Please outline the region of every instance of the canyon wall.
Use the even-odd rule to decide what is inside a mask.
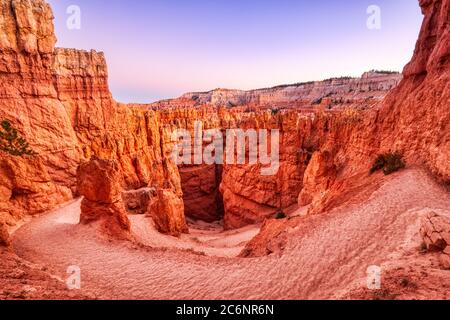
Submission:
[[[319,150],[331,136],[338,139],[337,143],[346,142],[347,135],[364,116],[364,111],[372,109],[381,102],[389,90],[395,87],[403,77],[397,73],[373,71],[365,73],[361,78],[346,77],[314,82],[248,91],[219,89],[203,93],[188,93],[179,98],[157,102],[151,105],[133,106],[137,108],[154,110],[171,116],[161,116],[161,126],[168,126],[173,130],[181,128],[188,129],[193,137],[194,121],[201,121],[205,129],[216,128],[222,130],[239,128],[244,129],[280,129],[280,169],[274,176],[261,176],[260,171],[261,167],[252,165],[228,165],[220,166],[219,175],[217,166],[179,166],[184,194],[186,214],[194,219],[213,220],[223,216],[225,228],[237,228],[250,224],[262,222],[265,218],[273,216],[278,212],[296,205],[304,183],[304,174],[314,153]],[[338,131],[342,131],[339,137],[332,136]],[[220,189],[221,196],[217,197],[217,189]]]
[[[384,100],[367,109],[354,104],[337,112],[295,112],[282,110],[282,112],[242,112],[243,108],[230,108],[229,113],[236,109],[235,122],[221,124],[228,128],[277,128],[281,130],[280,151],[280,169],[275,176],[264,177],[259,174],[259,167],[250,165],[234,166],[224,165],[221,187],[225,209],[224,218],[225,227],[234,228],[261,221],[275,214],[280,208],[285,209],[296,203],[296,196],[300,207],[309,205],[309,213],[315,213],[330,209],[348,201],[353,193],[369,181],[369,170],[378,153],[399,151],[403,154],[408,165],[424,166],[440,180],[448,185],[450,172],[449,87],[449,0],[420,1],[425,18],[412,60],[405,68],[401,83],[390,92]],[[239,100],[248,93],[239,91],[218,90],[202,94],[189,94],[174,102],[181,101],[186,104],[189,99],[200,103],[223,104],[231,101],[232,105],[249,102],[246,98]],[[374,75],[366,75],[367,80]]]
[[[419,1],[425,17],[411,62],[404,69],[403,74],[404,78],[398,86],[390,92],[377,109],[367,112],[359,124],[347,133],[335,130],[322,148],[323,151],[330,151],[333,156],[326,161],[336,164],[338,159],[344,163],[337,166],[338,176],[330,177],[334,185],[330,185],[326,188],[329,195],[320,205],[324,208],[328,207],[325,203],[331,203],[344,191],[353,178],[363,174],[373,160],[376,154],[389,151],[398,151],[403,154],[408,165],[424,166],[444,184],[450,184],[450,127],[450,111],[449,107],[450,93],[448,85],[450,77],[449,53],[450,49],[450,28],[449,24],[450,0],[435,0],[433,1]],[[309,179],[311,187],[320,182],[321,175],[312,173],[304,179]],[[313,186],[310,190],[302,190],[304,194],[317,195],[317,191]]]
[[[263,220],[298,203],[302,206],[310,205],[310,212],[321,212],[345,201],[347,193],[367,179],[369,169],[377,153],[398,150],[404,153],[408,165],[423,165],[447,184],[450,179],[449,158],[449,36],[449,0],[434,0],[420,1],[425,17],[413,59],[401,75],[383,72],[368,72],[361,78],[343,78],[250,91],[241,91],[220,89],[205,93],[191,93],[177,99],[163,101],[149,105],[123,105],[114,101],[108,87],[108,73],[104,55],[98,52],[56,48],[51,9],[44,1],[0,0],[0,27],[5,31],[0,38],[0,119],[7,119],[30,143],[37,155],[15,158],[0,152],[0,224],[11,225],[26,214],[36,214],[50,209],[78,195],[76,173],[79,164],[93,157],[97,157],[114,161],[121,173],[120,186],[127,191],[152,186],[161,199],[172,199],[173,203],[163,206],[153,201],[151,207],[177,211],[175,222],[163,215],[156,218],[171,225],[159,226],[173,234],[186,231],[181,199],[184,191],[184,209],[190,218],[212,221],[223,217],[225,228],[236,228]],[[174,130],[184,128],[193,134],[194,122],[201,119],[204,129],[216,128],[223,131],[230,128],[280,129],[280,168],[274,176],[260,175],[261,166],[243,165],[223,165],[176,166],[171,159],[172,146],[171,135]]]
[[[449,107],[450,99],[450,0],[421,0],[420,4],[425,17],[411,62],[403,70],[404,79],[397,88],[390,93],[385,100],[379,113],[382,135],[381,148],[394,148],[403,150],[409,161],[425,165],[435,175],[446,183],[450,183],[450,111]]]
[[[159,126],[159,116],[156,112],[133,109],[114,101],[108,87],[108,75],[104,54],[93,51],[89,52],[71,49],[56,49],[52,11],[46,1],[0,0],[2,34],[0,38],[0,119],[8,120],[24,137],[37,154],[19,158],[0,153],[0,224],[13,225],[17,219],[49,210],[79,194],[76,185],[76,173],[78,165],[94,156],[116,161],[122,177],[121,184],[123,189],[135,189],[148,186],[172,191],[175,198],[181,199],[182,191],[177,167],[171,160],[170,132]]]
[[[1,0],[0,5],[0,28],[2,32],[0,39],[0,118],[10,121],[28,141],[38,155],[15,158],[0,152],[0,211],[0,219],[10,224],[25,214],[39,213],[54,208],[57,204],[71,199],[71,190],[64,182],[68,176],[74,175],[80,158],[77,140],[69,119],[53,85],[52,64],[54,47],[56,40],[53,29],[51,8],[42,1],[33,2],[16,0],[12,1]]]
[[[117,160],[124,176],[124,187],[128,189],[136,189],[147,186],[172,189],[178,194],[181,194],[181,187],[176,168],[171,161],[170,154],[170,133],[163,130],[159,124],[159,115],[151,111],[145,111],[127,107],[114,101],[108,87],[107,65],[103,53],[89,52],[70,49],[56,49],[52,69],[58,96],[71,120],[71,124],[77,138],[77,142],[81,149],[81,157],[87,159],[93,156],[97,156],[101,158]]]
[[[309,214],[322,212],[343,204],[357,203],[359,190],[365,187],[374,186],[380,178],[377,174],[369,176],[369,170],[377,154],[392,151],[400,151],[404,156],[407,166],[417,166],[425,168],[438,180],[445,185],[450,186],[450,111],[449,107],[450,97],[449,81],[450,77],[450,0],[421,0],[420,4],[425,17],[411,62],[403,70],[403,79],[397,87],[393,89],[377,108],[363,112],[356,112],[350,117],[340,114],[333,117],[329,121],[325,135],[313,155],[304,175],[302,188],[299,195],[299,206],[310,205]],[[248,246],[243,252],[246,256],[261,255],[266,249],[284,241],[282,235],[287,228],[294,227],[298,220],[267,220],[260,234]]]
[[[298,184],[299,206],[311,205],[308,212],[313,213],[328,210],[349,200],[350,195],[369,180],[369,170],[378,153],[400,151],[409,166],[424,166],[447,186],[450,182],[450,111],[449,107],[450,97],[449,83],[450,73],[449,55],[450,47],[449,24],[450,0],[420,1],[425,18],[412,60],[405,68],[403,74],[404,78],[397,87],[393,89],[381,103],[368,110],[349,109],[326,117],[320,117],[312,122],[313,131],[300,131],[299,136],[314,139],[315,143],[306,146],[297,145],[301,150],[311,148],[312,155],[307,167],[300,170],[304,172],[303,182]],[[242,176],[241,169],[231,168],[230,176]],[[224,184],[227,180],[227,170],[224,174]],[[241,195],[243,191],[236,191],[236,195]],[[246,172],[251,172],[252,168],[247,168]],[[287,177],[286,181],[296,181]]]
[[[186,129],[189,133],[191,138],[194,138],[194,126],[196,122],[200,121],[204,131],[211,129],[218,129],[225,135],[226,130],[238,128],[245,130],[250,129],[276,129],[280,130],[280,157],[279,170],[273,175],[265,176],[261,175],[261,165],[251,165],[247,164],[237,165],[224,163],[223,165],[192,164],[179,166],[184,196],[186,215],[191,218],[212,221],[224,218],[224,225],[226,229],[242,227],[246,225],[260,222],[281,210],[297,204],[299,193],[303,185],[303,176],[314,151],[318,149],[325,138],[328,127],[336,116],[334,113],[320,112],[299,112],[290,110],[274,113],[270,111],[242,112],[231,109],[206,106],[195,108],[172,108],[159,111],[161,124],[168,131],[173,132],[178,129]],[[339,113],[344,120],[351,122],[354,116],[346,110]],[[192,144],[192,154],[194,149]]]

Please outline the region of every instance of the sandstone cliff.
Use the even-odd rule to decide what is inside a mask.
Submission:
[[[332,131],[321,148],[321,152],[326,150],[332,153],[333,158],[328,158],[328,165],[336,165],[339,174],[336,178],[319,171],[305,177],[309,182],[310,188],[301,192],[317,198],[321,196],[315,186],[326,174],[331,182],[321,190],[327,194],[320,201],[319,210],[329,207],[349,186],[356,179],[364,179],[364,174],[378,152],[399,151],[403,153],[409,165],[425,166],[439,179],[446,184],[450,184],[450,127],[450,111],[448,107],[450,99],[450,91],[448,87],[450,75],[449,51],[450,35],[449,16],[450,0],[436,0],[434,1],[419,1],[425,16],[412,61],[404,68],[404,78],[396,88],[390,92],[379,108],[366,113],[355,126],[346,131],[339,127]]]
[[[326,130],[322,131],[322,137],[303,176],[303,187],[299,193],[299,206],[310,205],[308,213],[320,213],[345,203],[358,202],[358,190],[376,185],[377,176],[369,176],[369,169],[377,154],[389,151],[399,151],[404,154],[408,166],[426,167],[434,177],[446,185],[450,185],[450,111],[448,107],[450,100],[450,91],[448,87],[450,75],[450,28],[449,24],[450,0],[429,0],[420,2],[425,17],[412,61],[404,68],[404,78],[396,88],[392,90],[381,104],[373,110],[361,112],[341,113],[329,119]],[[281,223],[274,220],[268,222],[254,243],[250,243],[248,250],[265,251],[265,247],[273,242],[277,243],[283,239],[273,240],[274,228],[279,236],[294,222]]]
[[[107,68],[104,55],[94,51],[88,52],[70,49],[55,49],[56,39],[54,33],[52,12],[46,1],[0,0],[2,34],[0,40],[0,99],[1,103],[0,118],[9,120],[30,143],[38,155],[21,158],[14,158],[0,153],[0,223],[11,225],[26,214],[35,214],[49,210],[77,195],[76,184],[76,171],[80,162],[95,156],[116,161],[123,177],[123,189],[133,189],[148,186],[170,189],[180,199],[182,194],[179,174],[170,157],[170,134],[159,126],[159,115],[154,112],[133,109],[115,102],[109,92]]]
[[[383,99],[386,93],[397,85],[401,79],[401,74],[393,72],[371,71],[363,74],[361,78],[344,77],[289,85],[283,85],[271,88],[246,91],[222,89],[218,89],[207,92],[197,92],[184,94],[181,98],[194,101],[196,105],[209,104],[216,106],[225,106],[229,107],[238,106],[256,105],[260,108],[277,106],[286,108],[305,107],[322,104],[322,102],[327,102],[326,105],[332,107],[345,105],[368,104],[372,104]]]
[[[14,158],[0,153],[1,172],[0,193],[0,225],[3,221],[11,225],[18,218],[25,214],[32,214],[46,211],[71,198],[71,191],[64,182],[68,176],[74,175],[79,158],[79,150],[75,134],[68,117],[53,85],[52,69],[53,51],[56,40],[53,29],[51,8],[42,1],[8,1],[2,0],[0,4],[0,27],[2,31],[0,42],[0,101],[1,105],[0,118],[9,120],[26,138],[38,154],[36,157]]]

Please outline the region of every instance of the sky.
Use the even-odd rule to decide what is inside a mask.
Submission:
[[[104,51],[108,64],[110,88],[115,99],[121,102],[147,103],[162,99],[177,97],[187,92],[206,91],[217,88],[241,89],[245,90],[340,76],[359,76],[364,72],[372,69],[401,71],[406,63],[411,59],[423,18],[417,1],[409,0],[247,0],[48,0],[54,10],[57,47]],[[73,4],[80,9],[79,28],[67,27],[67,21],[74,23],[74,11],[66,12]],[[366,11],[370,5],[376,5],[380,10],[379,19]],[[367,20],[379,22],[379,28],[368,28]]]

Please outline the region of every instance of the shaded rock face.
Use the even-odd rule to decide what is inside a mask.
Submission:
[[[182,200],[171,190],[159,189],[157,192],[157,196],[152,199],[149,205],[148,215],[152,218],[159,232],[178,237],[183,233],[189,233],[184,216],[184,205]]]
[[[113,236],[124,237],[130,229],[130,225],[121,196],[121,184],[122,178],[119,167],[115,161],[93,158],[91,161],[81,164],[78,169],[77,174],[77,186],[78,191],[84,198],[81,204],[81,210],[80,223],[85,224],[100,221],[106,233]]]
[[[7,229],[5,225],[0,223],[0,247],[3,246],[7,246],[10,244],[9,239],[9,234]]]
[[[219,187],[222,179],[222,170],[220,165],[201,165],[197,166],[180,166],[179,170],[180,174],[183,193],[183,198],[186,217],[189,217],[196,220],[200,220],[210,222],[221,220],[223,216],[223,204],[222,195],[219,191]]]
[[[156,190],[153,188],[149,188],[147,187],[136,190],[122,191],[122,199],[128,212],[134,214],[143,214],[147,213],[149,203],[152,198],[156,196]]]
[[[318,201],[323,197],[322,190],[328,190],[336,176],[336,168],[333,162],[334,160],[329,152],[325,151],[320,151],[313,154],[310,162],[305,172],[303,182],[303,187],[298,199],[298,206],[305,206]]]

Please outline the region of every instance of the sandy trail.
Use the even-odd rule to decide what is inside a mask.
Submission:
[[[175,249],[145,249],[129,243],[107,241],[97,236],[94,228],[76,225],[80,202],[76,202],[36,219],[17,230],[13,237],[13,247],[18,255],[30,261],[51,266],[55,273],[64,277],[67,266],[76,265],[81,267],[82,291],[94,294],[97,298],[117,299],[310,299],[335,297],[362,283],[367,267],[374,264],[384,266],[394,261],[414,259],[420,240],[418,234],[420,216],[430,209],[450,216],[450,195],[424,173],[414,170],[405,170],[386,178],[380,188],[363,204],[339,208],[326,214],[304,218],[302,224],[290,230],[289,242],[283,254],[251,259],[205,256]],[[219,241],[219,247],[225,245],[216,234],[211,241]]]
[[[132,227],[132,233],[138,242],[150,247],[167,248],[175,248],[187,250],[212,256],[225,257],[236,257],[244,249],[246,242],[250,240],[257,235],[260,229],[259,226],[254,225],[235,230],[223,231],[223,226],[217,223],[200,223],[189,223],[190,229],[190,233],[181,235],[180,239],[162,234],[157,231],[151,218],[144,215],[134,215],[129,216]],[[75,216],[79,216],[78,211]]]

